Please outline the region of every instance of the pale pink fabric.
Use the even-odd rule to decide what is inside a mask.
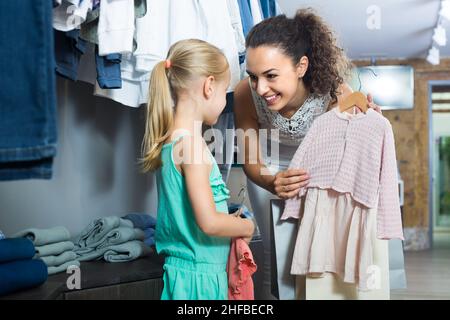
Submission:
[[[370,209],[353,200],[349,193],[342,194],[331,189],[308,188],[304,200],[304,206],[301,216],[301,221],[296,240],[291,269],[291,274],[302,275],[307,275],[315,277],[322,277],[325,272],[334,273],[341,277],[344,282],[356,284],[359,290],[368,290],[367,281],[374,263],[374,250],[384,241],[376,238],[376,209]]]
[[[353,199],[369,208],[377,208],[377,236],[381,239],[403,238],[402,226],[398,190],[398,180],[394,138],[391,125],[388,120],[374,110],[370,109],[366,113],[362,113],[352,116],[340,112],[335,108],[316,119],[295,154],[289,168],[301,168],[306,170],[311,178],[307,188],[315,187],[325,189],[332,189],[341,193],[349,193]],[[301,204],[301,198],[306,192],[306,188],[302,188],[297,197],[286,201],[285,209],[281,219],[286,219],[291,217],[298,218]]]
[[[227,265],[228,281],[229,288],[228,293],[228,300],[254,300],[254,287],[252,278],[252,274],[257,270],[257,266],[254,261],[252,253],[246,242],[241,238],[234,238],[231,243],[229,256]]]

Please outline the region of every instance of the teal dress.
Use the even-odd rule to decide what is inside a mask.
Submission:
[[[163,165],[156,173],[158,196],[157,222],[155,236],[156,248],[159,253],[165,255],[164,274],[163,278],[164,286],[161,298],[163,300],[173,299],[178,300],[226,300],[228,295],[228,283],[226,269],[230,245],[230,238],[209,236],[200,229],[196,222],[193,210],[190,203],[186,186],[185,179],[177,169],[173,160],[173,147],[177,140],[163,146],[161,156]],[[227,200],[229,196],[229,191],[226,187],[216,162],[211,154],[213,162],[212,170],[209,178],[217,211],[228,215]]]

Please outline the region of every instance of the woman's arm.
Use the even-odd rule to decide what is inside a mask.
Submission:
[[[254,223],[249,219],[245,219],[229,214],[217,212],[214,201],[209,179],[212,164],[208,161],[199,161],[199,163],[191,163],[182,162],[181,167],[182,173],[185,177],[188,194],[197,224],[202,231],[208,235],[220,237],[241,237],[251,239],[254,231]],[[204,144],[189,143],[190,151],[195,153],[191,153],[192,155],[205,154],[207,146]],[[207,156],[202,159],[208,159]]]
[[[245,132],[248,130],[254,130],[257,138],[250,141],[246,136],[245,142],[244,165],[243,164],[244,171],[248,178],[256,184],[283,199],[290,198],[298,194],[300,188],[305,186],[308,182],[308,177],[305,170],[299,169],[293,169],[279,172],[275,175],[268,174],[268,170],[262,160],[259,148],[260,148],[258,132],[259,126],[257,119],[257,115],[250,88],[248,83],[248,79],[243,79],[236,87],[234,93],[234,110],[236,130],[242,130]],[[250,154],[250,150],[257,150],[256,154]],[[251,142],[253,148],[249,146]]]

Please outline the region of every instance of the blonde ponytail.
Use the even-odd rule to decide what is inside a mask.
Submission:
[[[149,102],[147,106],[147,112],[145,129],[145,133],[142,145],[142,150],[143,156],[141,160],[142,166],[144,172],[153,171],[157,169],[162,165],[160,155],[164,143],[169,137],[174,118],[173,109],[179,93],[190,89],[193,80],[201,76],[214,76],[216,80],[220,81],[226,78],[229,67],[227,60],[223,53],[216,47],[204,41],[196,39],[188,39],[179,41],[172,45],[169,51],[166,61],[159,62],[154,68],[151,75],[149,91]]]
[[[164,141],[168,138],[173,121],[173,105],[169,82],[166,71],[165,61],[160,61],[154,68],[151,75],[149,90],[149,95],[150,99],[147,108],[147,119],[145,127],[145,132],[142,146],[143,150],[142,166],[144,172],[152,171],[158,169],[161,165],[160,155]]]

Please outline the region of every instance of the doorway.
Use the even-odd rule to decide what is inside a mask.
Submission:
[[[429,109],[430,117],[430,159],[430,190],[431,194],[430,209],[430,239],[433,247],[441,247],[450,248],[450,81],[431,81],[429,93],[430,95],[430,105]]]

